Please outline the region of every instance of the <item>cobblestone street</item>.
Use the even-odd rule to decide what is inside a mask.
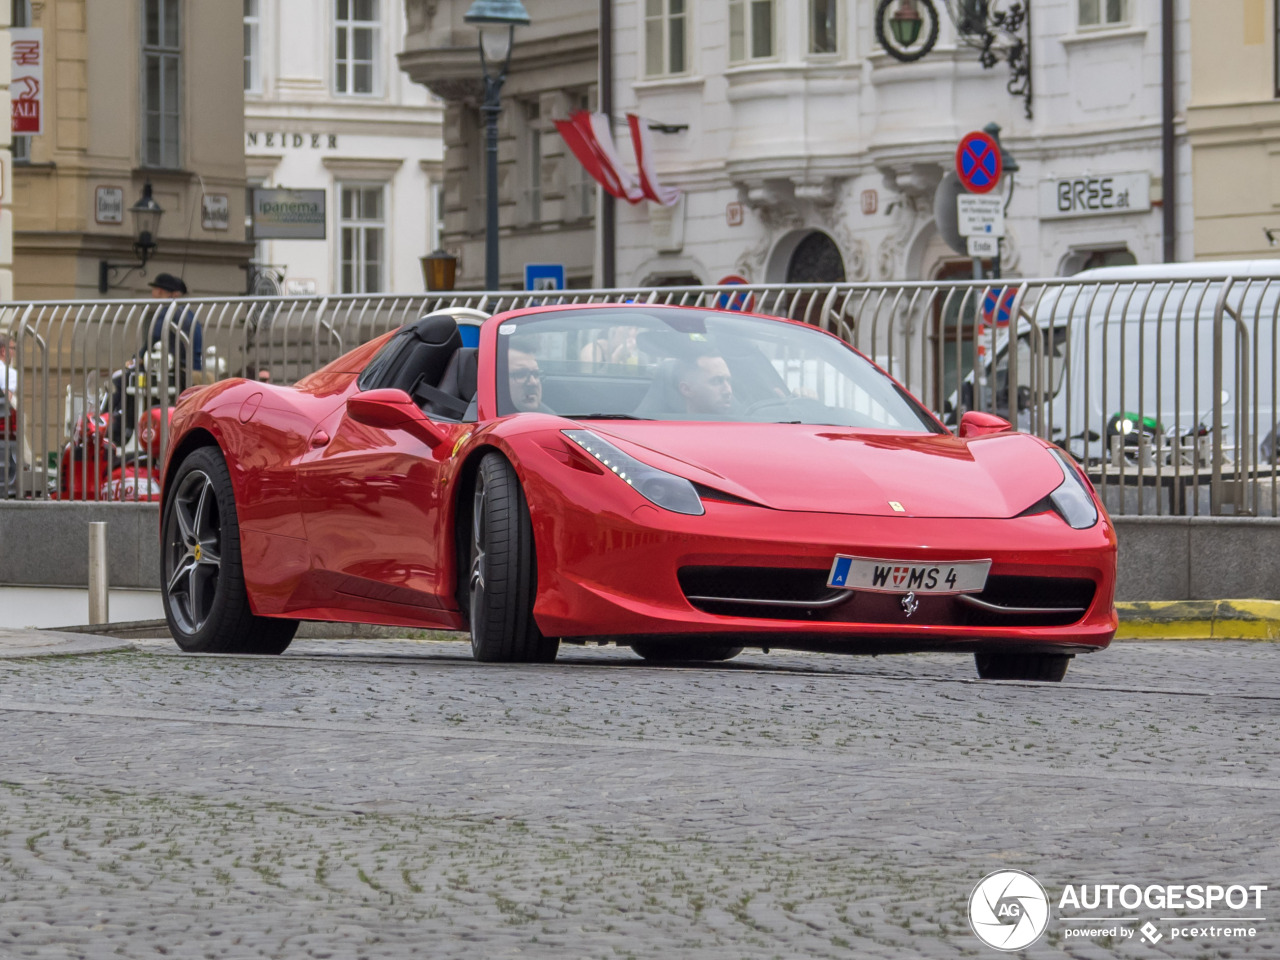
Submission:
[[[1280,646],[1262,643],[1128,643],[1074,662],[1064,684],[976,683],[971,656],[929,655],[882,659],[749,653],[728,664],[680,669],[646,667],[627,650],[566,647],[554,666],[475,665],[462,643],[301,641],[278,659],[181,656],[170,643],[142,642],[132,652],[0,662],[0,957],[397,957],[998,957],[969,931],[964,907],[975,882],[996,868],[1018,868],[1038,877],[1054,901],[1048,933],[1026,957],[1278,957],[1275,889],[1264,893],[1256,937],[1213,940],[1074,940],[1058,917],[1056,895],[1066,883],[1278,883],[1277,812],[1280,807]]]

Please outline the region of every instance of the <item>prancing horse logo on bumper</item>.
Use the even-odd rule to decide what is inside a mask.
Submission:
[[[918,610],[919,602],[914,592],[909,592],[901,598],[900,602],[906,617],[909,618]]]

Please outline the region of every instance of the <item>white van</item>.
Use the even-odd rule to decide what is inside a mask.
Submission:
[[[1260,450],[1263,462],[1273,455],[1277,398],[1277,325],[1280,320],[1280,260],[1208,262],[1099,268],[1078,274],[1071,283],[1024,290],[1015,355],[1010,357],[1005,333],[995,335],[995,367],[987,377],[980,372],[973,407],[988,408],[1064,447],[1087,464],[1102,465],[1123,456],[1130,462],[1179,457],[1189,466],[1204,466],[1216,405],[1220,407],[1225,450]],[[1014,371],[1016,410],[1010,412],[1007,388],[1011,358]],[[1215,314],[1223,301],[1221,348],[1215,354]],[[1221,356],[1220,382],[1215,384],[1215,356]]]

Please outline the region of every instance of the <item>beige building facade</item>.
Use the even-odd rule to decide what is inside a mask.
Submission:
[[[147,279],[162,271],[182,277],[194,296],[243,293],[252,247],[245,240],[245,178],[242,12],[238,3],[202,0],[14,0],[14,12],[44,33],[43,132],[21,144],[22,158],[13,165],[12,196],[14,293],[19,299],[99,298],[100,261],[121,265],[110,272],[110,297],[146,295]],[[153,257],[144,270],[134,269],[134,223],[128,209],[140,200],[147,182],[163,211]]]
[[[1191,99],[1187,111],[1187,126],[1191,140],[1195,212],[1195,258],[1202,259],[1269,257],[1280,253],[1280,157],[1280,36],[1276,0],[1190,0],[1192,46],[1191,51]],[[1267,231],[1272,231],[1277,243],[1269,243]]]

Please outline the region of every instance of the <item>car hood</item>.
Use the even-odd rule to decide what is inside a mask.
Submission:
[[[1030,436],[1012,433],[962,440],[948,434],[903,433],[818,425],[610,421],[583,424],[646,462],[697,482],[777,510],[939,518],[1009,518],[1017,515],[1062,483],[1061,468],[1039,442]]]

